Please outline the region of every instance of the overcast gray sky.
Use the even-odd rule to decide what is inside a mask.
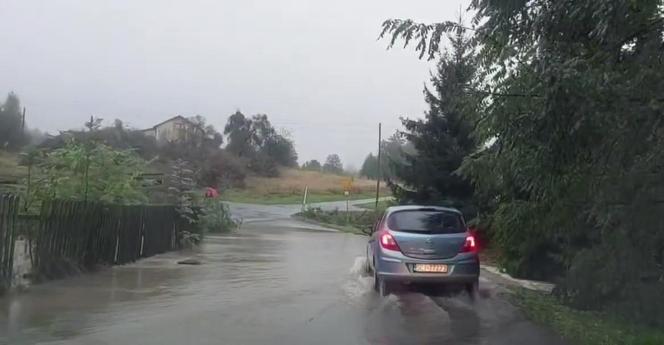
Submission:
[[[114,0],[110,1],[76,0],[0,0],[0,93],[16,92],[28,110],[28,125],[52,132],[79,127],[92,113],[110,122],[117,117],[134,128],[145,128],[174,115],[202,115],[221,130],[228,116],[237,109],[248,115],[265,112],[276,127],[288,130],[294,139],[301,162],[311,159],[323,160],[328,153],[339,153],[343,162],[359,166],[368,152],[375,149],[377,122],[383,122],[386,135],[394,132],[399,126],[398,116],[420,117],[425,109],[422,93],[423,84],[428,78],[432,63],[418,60],[414,50],[386,49],[387,41],[376,41],[382,21],[388,18],[411,18],[422,21],[454,20],[469,1],[445,0],[234,0]]]

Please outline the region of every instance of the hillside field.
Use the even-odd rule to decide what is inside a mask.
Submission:
[[[229,201],[268,204],[288,204],[301,203],[305,188],[308,186],[308,203],[345,200],[344,191],[344,185],[351,177],[312,171],[307,171],[296,169],[283,169],[279,177],[270,178],[251,176],[246,178],[246,188],[222,191],[222,198]],[[376,181],[354,177],[350,199],[354,200],[374,198],[375,194]],[[381,188],[381,196],[389,195],[389,189],[382,183]]]

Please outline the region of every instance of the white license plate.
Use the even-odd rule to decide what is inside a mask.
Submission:
[[[443,264],[415,264],[414,269],[415,272],[432,273],[447,273],[448,271],[448,266]]]

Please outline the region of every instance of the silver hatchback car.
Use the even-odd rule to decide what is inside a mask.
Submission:
[[[432,206],[398,206],[388,208],[374,226],[367,247],[367,270],[374,273],[374,288],[383,296],[388,294],[396,283],[415,283],[454,284],[464,285],[472,298],[477,294],[480,267],[476,239],[467,229],[461,213],[456,209]]]

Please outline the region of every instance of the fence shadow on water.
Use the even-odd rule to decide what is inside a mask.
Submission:
[[[178,245],[177,234],[178,214],[173,206],[153,206],[135,205],[131,206],[109,205],[88,202],[56,200],[43,203],[36,230],[29,236],[34,277],[39,280],[59,278],[83,270],[90,270],[100,265],[112,265],[129,263],[141,258],[176,249]]]

